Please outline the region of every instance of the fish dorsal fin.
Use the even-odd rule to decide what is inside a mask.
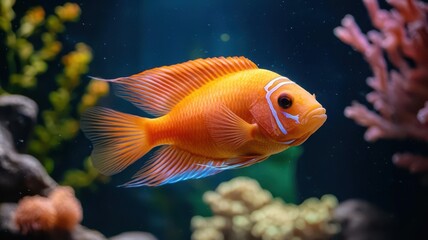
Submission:
[[[151,69],[131,76],[114,79],[110,81],[118,85],[118,95],[131,102],[138,107],[156,116],[164,115],[170,111],[175,105],[192,92],[206,84],[228,74],[251,69],[258,69],[257,65],[245,57],[220,57],[216,58],[198,59],[179,64]]]

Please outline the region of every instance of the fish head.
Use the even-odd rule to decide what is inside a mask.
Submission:
[[[301,144],[305,141],[317,130],[323,125],[327,117],[325,108],[316,100],[315,95],[311,94],[297,84],[285,77],[277,77],[269,81],[264,87],[262,95],[250,109],[258,125],[262,128],[262,132],[275,142],[290,146],[296,146]]]

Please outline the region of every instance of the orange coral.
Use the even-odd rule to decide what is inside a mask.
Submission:
[[[18,204],[14,217],[14,221],[21,233],[26,234],[29,232],[48,231],[55,229],[59,229],[69,231],[73,230],[78,223],[82,220],[82,208],[80,202],[74,197],[74,190],[70,187],[61,187],[61,186],[54,189],[48,198],[40,196],[36,196],[24,197]]]
[[[14,220],[17,226],[21,233],[26,234],[29,232],[42,231],[48,231],[53,229],[56,223],[56,210],[54,206],[50,200],[44,197],[38,196],[33,196],[29,197],[24,197],[19,203],[14,216]]]
[[[56,227],[60,229],[71,231],[82,219],[82,208],[80,202],[75,198],[74,194],[74,190],[70,187],[58,187],[48,196],[57,212],[56,219]]]

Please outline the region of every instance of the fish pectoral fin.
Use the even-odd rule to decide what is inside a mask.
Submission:
[[[226,169],[221,167],[225,162],[221,159],[214,160],[201,156],[195,155],[187,151],[178,148],[174,146],[163,146],[155,153],[151,160],[150,160],[134,175],[132,180],[120,186],[127,187],[152,186],[158,186],[189,179],[196,179],[206,177],[220,172]]]
[[[235,150],[247,142],[254,139],[254,133],[257,128],[257,124],[251,124],[247,122],[233,112],[227,107],[222,104],[218,109],[211,113],[207,117],[207,122],[208,130],[210,135],[213,139],[216,144],[223,147],[233,147]]]

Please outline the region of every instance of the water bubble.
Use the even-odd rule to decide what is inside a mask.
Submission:
[[[226,42],[228,42],[230,39],[230,35],[226,33],[224,33],[220,35],[220,37],[221,41]]]

